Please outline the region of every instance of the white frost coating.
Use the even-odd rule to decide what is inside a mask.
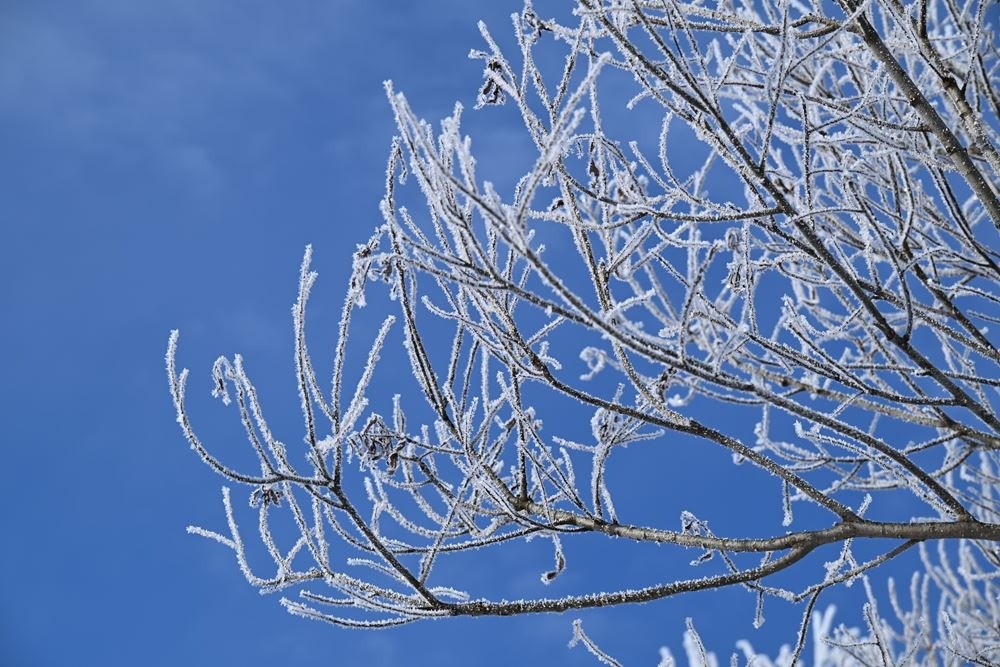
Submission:
[[[691,618],[686,620],[687,628],[683,636],[683,645],[687,658],[689,667],[718,667],[718,661],[714,653],[707,651],[704,646],[699,635],[694,628]]]
[[[588,2],[558,17],[540,16],[529,2],[514,20],[516,49],[506,53],[482,24],[484,77],[467,83],[487,121],[518,115],[533,154],[504,156],[525,169],[490,184],[481,177],[472,139],[463,133],[462,105],[436,127],[417,116],[404,96],[385,84],[398,132],[387,157],[381,227],[356,249],[333,345],[330,389],[321,389],[306,330],[308,300],[316,281],[310,246],[304,253],[292,323],[302,428],[278,439],[240,355],[220,358],[211,369],[211,391],[240,421],[255,459],[249,470],[232,468],[229,451],[201,443],[185,406],[187,371],[176,368],[178,333],[171,332],[166,358],[170,392],[184,437],[205,464],[245,490],[251,506],[222,497],[229,534],[190,529],[232,550],[249,582],[264,591],[296,587],[300,597],[281,601],[292,614],[350,627],[376,628],[451,615],[510,615],[646,602],[723,586],[743,586],[756,600],[755,622],[760,623],[769,597],[803,605],[802,624],[774,659],[755,655],[749,640],[733,646],[755,664],[788,667],[801,658],[812,625],[817,665],[1000,663],[994,619],[1000,617],[1000,498],[999,339],[991,333],[1000,317],[1000,204],[997,200],[1000,57],[984,3],[920,2],[921,17],[895,4],[846,1],[836,10],[796,0],[782,3]],[[628,547],[644,541],[688,554],[692,569],[650,572],[640,588],[609,589],[603,568],[577,572],[591,592],[565,596],[559,580],[548,589],[557,597],[498,601],[468,599],[462,569],[437,567],[462,552],[488,572],[492,552],[534,537],[552,540],[555,555],[524,563],[525,572],[551,582],[586,538]],[[851,617],[863,630],[832,626],[832,613],[812,610],[822,593],[858,581],[869,604]],[[919,544],[922,564],[906,591],[874,592],[866,575]],[[694,479],[713,493],[736,475],[741,502],[684,511],[674,502]],[[624,465],[644,466],[647,458],[684,463],[650,488],[636,489]],[[236,523],[244,512],[256,512],[261,554],[247,554]],[[683,642],[689,665],[719,663],[690,626]],[[395,318],[409,369],[380,364]],[[739,526],[750,511],[770,529],[716,536],[708,526]],[[351,317],[363,306],[385,320],[367,340]],[[576,625],[573,639],[610,664],[617,645],[603,651]],[[248,563],[270,560],[274,576],[251,572]],[[636,512],[635,497],[647,499],[656,512]],[[778,588],[774,580],[799,582],[800,589]]]
[[[616,660],[599,648],[585,633],[582,626],[582,620],[576,618],[572,623],[572,637],[569,643],[569,647],[572,648],[581,643],[591,655],[601,663],[610,667],[621,667],[621,663]]]
[[[660,647],[659,651],[660,655],[660,661],[656,667],[677,667],[674,657],[667,647]]]

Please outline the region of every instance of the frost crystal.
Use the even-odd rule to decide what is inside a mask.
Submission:
[[[815,664],[1000,664],[996,619],[1000,617],[1000,420],[999,416],[1000,238],[1000,56],[989,2],[921,3],[579,0],[572,13],[542,17],[529,1],[513,20],[518,51],[505,52],[483,24],[476,113],[518,117],[534,150],[504,187],[482,179],[460,106],[437,126],[422,120],[388,81],[385,86],[398,131],[387,158],[381,227],[355,251],[328,368],[315,366],[306,331],[306,310],[317,276],[307,247],[292,312],[295,376],[303,428],[279,441],[240,355],[219,358],[211,371],[211,393],[239,417],[254,458],[248,470],[236,469],[197,436],[186,409],[187,371],[176,369],[178,333],[171,333],[166,360],[171,393],[184,437],[206,465],[245,489],[251,508],[222,492],[226,530],[188,529],[231,549],[246,579],[260,590],[297,589],[281,602],[292,614],[355,628],[382,628],[429,618],[554,612],[648,601],[725,586],[741,586],[755,598],[758,625],[769,597],[804,604],[796,640],[771,663],[744,641],[736,647],[753,664],[793,666],[812,631]],[[647,542],[690,552],[692,569],[654,573],[643,587],[612,590],[600,569],[586,573],[593,592],[569,596],[559,575],[586,543],[583,533],[619,546]],[[455,569],[437,566],[464,551],[489,563],[489,551],[541,536],[555,552],[525,565],[555,596],[494,601],[468,595]],[[737,502],[685,509],[667,504],[690,478],[729,498],[718,467],[731,461],[741,481]],[[861,582],[863,630],[832,626],[832,611],[813,611],[826,589]],[[917,546],[923,563],[903,601],[894,584],[877,596],[867,573]],[[678,477],[639,490],[618,461],[676,460]],[[253,512],[271,574],[255,573],[237,520]],[[718,665],[690,622],[683,643],[689,665]],[[767,533],[716,535],[708,526],[741,525],[743,516],[771,523]],[[618,664],[575,622],[572,640],[605,664]],[[379,359],[401,345],[409,369],[387,368]],[[791,568],[800,589],[778,588],[772,576]],[[563,49],[564,60],[541,62],[552,49]],[[636,513],[638,496],[656,512]],[[639,525],[639,514],[662,524]],[[666,649],[660,665],[676,664]]]

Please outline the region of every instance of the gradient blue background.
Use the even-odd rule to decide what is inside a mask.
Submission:
[[[0,328],[3,477],[0,561],[0,665],[596,664],[582,649],[566,650],[572,617],[583,616],[589,634],[625,663],[655,665],[664,643],[680,656],[684,617],[693,616],[708,645],[723,655],[743,636],[771,655],[794,636],[797,613],[772,604],[763,630],[751,631],[753,599],[741,591],[713,592],[631,608],[532,618],[449,620],[378,632],[351,632],[288,616],[273,597],[262,597],[247,585],[226,548],[184,533],[189,523],[224,530],[218,477],[197,461],[174,422],[162,361],[169,329],[182,329],[179,364],[193,369],[189,392],[196,424],[213,449],[242,447],[235,416],[210,399],[210,365],[218,354],[241,352],[279,428],[298,424],[289,318],[303,246],[313,242],[320,276],[313,312],[319,325],[333,321],[340,307],[351,254],[381,221],[377,209],[393,125],[381,82],[391,77],[421,115],[433,121],[451,112],[455,99],[464,102],[485,177],[509,180],[532,159],[526,136],[513,112],[472,112],[483,63],[465,58],[470,48],[483,48],[475,23],[481,17],[503,43],[510,45],[510,16],[520,2],[396,2],[368,0],[267,2],[86,0],[0,3]],[[633,487],[672,483],[725,534],[727,509],[754,503],[739,486],[743,469],[701,481],[694,473],[653,469],[636,449],[609,473]],[[500,555],[458,562],[482,595],[553,594],[592,587],[571,558],[565,589],[541,590],[536,580],[552,556],[543,540],[524,547],[528,563]],[[638,586],[669,578],[592,540],[580,560],[613,570],[597,589],[621,580]],[[857,589],[828,596],[853,606],[843,620],[858,621]],[[319,326],[314,350],[324,363],[332,336]],[[777,500],[767,496],[768,525],[777,526]],[[255,544],[253,522],[244,520],[248,542]]]

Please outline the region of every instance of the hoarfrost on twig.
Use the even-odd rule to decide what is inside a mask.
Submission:
[[[236,510],[227,487],[222,494],[227,531],[188,529],[231,550],[250,584],[266,591],[302,586],[299,599],[281,600],[290,613],[349,627],[378,628],[440,616],[531,613],[643,602],[716,587],[739,585],[755,596],[758,625],[768,596],[805,604],[797,639],[771,663],[742,642],[745,659],[788,667],[802,654],[811,623],[815,664],[1000,662],[996,631],[1000,531],[998,377],[1000,170],[1000,54],[985,2],[863,3],[710,3],[580,0],[572,19],[541,17],[528,1],[514,20],[519,53],[505,53],[484,24],[477,113],[518,115],[536,151],[510,197],[480,177],[460,103],[436,132],[387,81],[384,87],[399,130],[387,159],[381,226],[355,252],[332,353],[331,388],[322,391],[306,333],[306,310],[317,276],[306,247],[293,312],[296,383],[303,420],[304,456],[291,454],[271,428],[242,356],[222,357],[212,366],[212,395],[236,411],[260,470],[240,471],[201,442],[186,412],[188,371],[177,371],[178,332],[171,332],[166,358],[170,390],[182,432],[202,461],[230,481],[249,486],[249,506]],[[694,447],[720,448],[769,501],[772,536],[714,534],[718,509],[696,507],[671,526],[677,508],[657,509],[664,525],[633,525],[634,498],[611,470],[626,445],[633,460]],[[677,572],[641,587],[606,590],[598,575],[589,594],[561,595],[562,572],[582,533],[695,550],[699,578]],[[536,538],[552,540],[555,561],[531,564],[557,596],[493,602],[439,579],[439,564],[454,555]],[[908,608],[893,584],[881,607],[866,574],[919,544],[924,570],[913,577]],[[825,589],[860,581],[865,589],[864,631],[832,626],[832,610],[813,611]],[[274,577],[254,573],[236,515],[253,510]],[[394,310],[358,349],[355,317],[385,306]],[[717,665],[690,623],[683,642],[689,664]],[[386,377],[379,357],[401,342],[409,368]],[[769,586],[768,577],[795,566],[804,576],[798,590]],[[573,639],[606,664],[618,664],[574,623]],[[564,48],[566,57],[551,73],[537,56],[542,44]],[[656,110],[650,127],[622,113],[612,106]],[[406,189],[418,189],[426,209],[404,207]],[[697,470],[703,485],[721,485],[714,469]],[[391,407],[372,388],[391,382]],[[827,563],[805,556],[835,544]],[[608,94],[625,83],[634,87],[622,100]],[[310,590],[323,584],[337,597]]]

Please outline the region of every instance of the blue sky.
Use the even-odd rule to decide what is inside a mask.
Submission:
[[[511,111],[471,113],[483,64],[465,58],[470,48],[482,48],[475,21],[482,17],[505,44],[516,2],[346,0],[270,2],[84,0],[71,3],[4,3],[0,8],[0,254],[3,366],[4,546],[0,553],[0,663],[13,665],[390,664],[595,664],[581,649],[567,651],[572,615],[506,619],[446,620],[375,633],[350,632],[293,618],[247,585],[226,548],[184,533],[188,524],[223,529],[218,477],[198,462],[175,425],[162,362],[169,329],[182,330],[180,363],[192,369],[189,399],[205,440],[219,448],[240,446],[234,416],[210,399],[210,365],[217,355],[241,352],[278,425],[296,425],[290,314],[303,247],[312,242],[320,281],[313,311],[318,323],[331,322],[340,304],[353,248],[377,226],[386,154],[394,130],[381,82],[391,78],[419,113],[430,120],[449,114],[456,99],[464,102],[484,173],[502,183],[511,166],[530,164],[527,141]],[[679,655],[684,617],[692,615],[712,648],[725,652],[742,636],[772,654],[793,637],[796,614],[773,607],[763,631],[751,635],[753,598],[739,592],[716,592],[642,606],[583,614],[587,631],[611,653],[631,664],[657,664],[657,648],[666,643]],[[489,556],[468,575],[482,594],[500,597],[531,591],[552,556],[538,543],[524,547],[534,559],[527,568],[513,556]],[[742,503],[735,476],[719,478],[734,494],[720,498],[693,477],[649,469],[637,451],[611,472],[643,485],[676,484],[680,494],[713,507],[723,533],[726,503]],[[608,581],[658,582],[655,553],[629,562],[596,542],[579,558],[597,572],[602,562],[617,566]],[[585,588],[589,582],[580,574],[565,585]]]

